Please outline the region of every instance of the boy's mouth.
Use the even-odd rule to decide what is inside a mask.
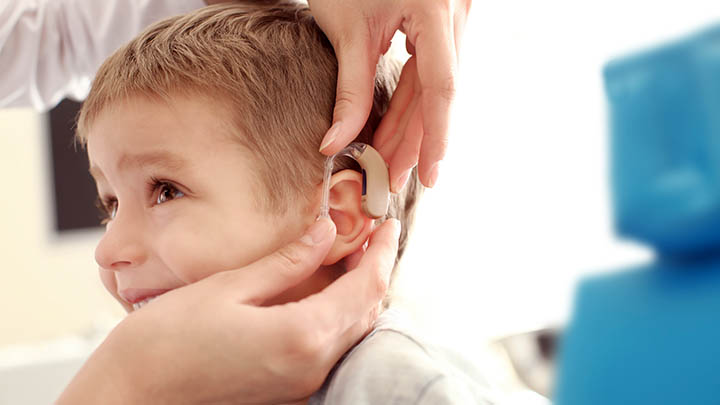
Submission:
[[[135,311],[139,309],[143,306],[157,298],[159,296],[153,296],[155,297],[150,297],[142,300],[142,301],[135,303],[132,304],[133,310]]]
[[[136,310],[153,300],[164,293],[172,289],[152,289],[130,288],[119,292],[120,297],[129,304]]]

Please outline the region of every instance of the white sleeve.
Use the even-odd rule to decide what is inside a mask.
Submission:
[[[93,76],[104,59],[120,46],[131,39],[148,25],[162,18],[187,12],[206,5],[202,0],[1,0],[0,4],[0,107],[34,107],[41,110],[49,109],[66,96],[80,100],[86,96]]]

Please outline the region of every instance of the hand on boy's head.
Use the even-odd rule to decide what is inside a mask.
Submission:
[[[455,81],[460,40],[472,0],[441,1],[435,0],[405,0],[390,2],[379,0],[308,0],[313,15],[333,45],[339,62],[339,72],[333,123],[321,146],[321,152],[330,155],[337,152],[352,141],[364,126],[372,104],[375,68],[380,55],[387,51],[392,36],[399,29],[407,35],[406,48],[415,57],[408,61],[418,65],[402,71],[398,93],[402,87],[405,93],[402,97],[394,96],[391,108],[381,124],[383,139],[389,143],[388,137],[393,138],[394,147],[385,149],[383,155],[390,167],[390,178],[393,191],[399,191],[413,166],[419,163],[419,176],[424,185],[432,187],[437,180],[440,160],[444,157],[448,140],[449,113],[455,90]]]

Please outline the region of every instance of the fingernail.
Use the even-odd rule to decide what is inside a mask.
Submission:
[[[439,175],[439,170],[440,162],[436,162],[432,167],[430,171],[430,175],[427,187],[432,188],[436,183],[437,179]]]
[[[299,240],[303,243],[310,246],[315,245],[321,242],[330,235],[332,223],[329,219],[324,218],[320,218],[312,225],[310,227],[307,231],[307,233]]]
[[[398,193],[399,192],[403,189],[406,184],[411,173],[412,169],[409,169],[400,176],[396,183],[394,188],[394,192]]]
[[[331,127],[328,131],[319,149],[320,153],[334,142],[338,135],[340,130],[341,122],[337,122],[331,126]]]

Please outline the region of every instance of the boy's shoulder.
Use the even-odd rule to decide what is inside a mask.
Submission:
[[[389,310],[380,316],[372,332],[343,358],[338,364],[322,388],[310,399],[310,405],[333,404],[351,404],[355,405],[392,403],[399,404],[492,404],[487,395],[487,386],[474,370],[468,370],[469,364],[461,362],[441,348],[427,344],[421,340],[408,328],[401,315],[396,310]]]

